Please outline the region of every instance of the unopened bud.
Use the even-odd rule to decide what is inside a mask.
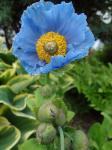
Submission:
[[[57,107],[51,102],[46,102],[48,103],[43,104],[40,108],[38,112],[38,119],[42,122],[50,122],[54,121],[57,115],[58,111]]]
[[[74,135],[73,148],[75,150],[88,150],[88,148],[89,144],[88,139],[86,135],[83,131],[79,130],[76,130]]]
[[[56,135],[56,130],[53,126],[52,124],[47,123],[44,123],[40,124],[37,130],[36,135],[38,142],[43,144],[47,144],[51,143],[54,139]]]
[[[61,109],[59,109],[58,112],[56,119],[57,120],[55,120],[57,125],[62,126],[65,124],[66,120],[66,116],[63,110]]]

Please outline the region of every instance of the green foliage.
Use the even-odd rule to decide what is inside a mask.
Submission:
[[[11,149],[12,147],[17,148],[18,144],[21,144],[31,136],[35,137],[36,130],[39,124],[40,124],[38,118],[38,111],[41,105],[42,105],[49,100],[49,101],[53,101],[54,105],[60,109],[62,113],[66,113],[67,121],[69,124],[69,121],[73,118],[74,114],[72,111],[68,111],[67,108],[62,99],[60,100],[58,99],[63,98],[65,91],[65,90],[70,89],[69,86],[71,86],[71,82],[68,84],[69,77],[66,82],[65,80],[64,89],[61,85],[60,88],[63,88],[62,92],[58,94],[55,93],[60,90],[57,88],[59,87],[55,87],[56,81],[58,85],[60,81],[59,81],[57,77],[55,77],[55,74],[53,75],[33,76],[26,75],[25,71],[23,69],[20,65],[18,61],[12,56],[11,52],[2,53],[1,51],[0,55],[1,56],[0,75],[0,84],[1,82],[0,91],[0,115],[2,116],[1,121],[1,127],[0,134],[2,134],[3,135],[2,139],[9,142],[9,136],[4,136],[10,132],[11,132],[12,136],[10,138],[12,138],[10,141],[11,142],[3,143],[1,139],[2,145],[3,146],[1,150],[5,148],[6,149]],[[25,146],[21,146],[19,148],[21,149]],[[57,119],[58,121],[60,115],[59,115]],[[5,130],[6,133],[2,132]],[[53,145],[50,147],[54,147]],[[61,81],[64,82],[64,80]],[[52,86],[53,88],[50,87]],[[53,92],[54,94],[51,93]],[[56,143],[55,146],[57,145]]]
[[[112,129],[111,127],[112,123],[112,119],[110,122],[108,119],[104,119],[103,123],[102,124],[98,123],[93,124],[89,130],[88,134],[90,141],[90,145],[91,149],[98,150],[110,150],[112,147],[112,140],[111,142],[112,134]]]
[[[37,150],[38,147],[38,150],[47,150],[47,149],[44,145],[40,145],[35,139],[31,139],[27,141],[23,144],[19,146],[19,150],[28,150],[30,147],[30,150]]]
[[[36,81],[37,77],[31,77],[27,75],[23,74],[24,73],[23,69],[12,55],[11,52],[2,53],[1,51],[0,56],[0,85],[1,83],[0,90],[0,116],[1,114],[0,121],[0,150],[8,150],[15,146],[18,142],[20,143],[25,140],[29,138],[32,134],[36,132],[36,127],[37,129],[38,122],[35,115],[31,110],[30,107],[27,102],[31,94],[30,93],[35,90],[35,86],[31,87]]]
[[[91,126],[89,130],[88,135],[90,143],[90,150],[110,150],[112,145],[111,139],[112,137],[112,133],[111,129],[112,123],[112,99],[111,101],[112,94],[111,90],[112,86],[112,81],[111,77],[112,71],[112,64],[104,61],[103,62],[106,51],[104,52],[99,52],[85,59],[79,62],[72,63],[59,70],[53,72],[47,75],[30,76],[26,74],[26,73],[17,60],[12,56],[11,52],[0,52],[0,116],[0,145],[2,144],[1,150],[7,149],[9,150],[13,148],[16,149],[19,145],[19,149],[22,150],[28,149],[29,145],[34,150],[37,146],[41,149],[58,150],[60,146],[59,133],[57,133],[56,137],[52,143],[46,146],[38,145],[37,139],[35,141],[37,127],[41,124],[38,118],[38,112],[40,107],[48,101],[53,103],[59,110],[63,110],[63,113],[59,113],[58,124],[63,120],[59,117],[62,117],[64,112],[66,120],[66,124],[64,120],[63,128],[65,139],[68,138],[74,143],[75,142],[74,137],[76,129],[70,127],[69,124],[73,120],[75,113],[67,109],[69,108],[67,107],[77,110],[76,115],[80,112],[80,108],[78,108],[76,103],[77,95],[80,95],[80,99],[86,101],[86,106],[81,109],[82,113],[85,111],[90,111],[90,109],[93,109],[100,113],[103,117],[103,123],[96,123]],[[66,93],[71,93],[75,93],[75,97],[69,95],[70,102],[66,97]],[[67,141],[65,141],[66,145],[64,146],[72,147],[73,145]],[[57,124],[55,121],[54,126],[57,130]],[[10,133],[10,137],[6,136]],[[111,47],[107,48],[111,50]]]
[[[78,90],[79,92],[84,94],[87,99],[90,103],[91,107],[95,107],[93,108],[99,111],[105,112],[109,114],[112,114],[112,109],[111,111],[112,103],[112,99],[111,101],[112,93],[111,89],[112,87],[112,81],[111,77],[112,71],[112,64],[108,64],[108,66],[103,65],[103,63],[99,62],[96,58],[92,57],[94,58],[88,58],[88,59],[83,61],[79,63],[74,65],[74,69],[72,70],[71,74],[74,78],[74,82],[75,86]]]
[[[10,125],[10,124],[6,118],[2,117],[0,117],[0,150],[7,149],[7,150],[11,149],[14,145],[16,145],[20,138],[21,134],[19,130],[17,128],[12,125]]]

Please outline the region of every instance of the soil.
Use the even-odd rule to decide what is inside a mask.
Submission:
[[[93,109],[90,105],[90,101],[87,100],[83,94],[78,92],[76,88],[73,89],[69,91],[65,94],[65,100],[66,104],[68,104],[69,109],[70,109],[76,113],[75,117],[74,118],[72,123],[73,127],[76,127],[74,128],[85,130],[83,131],[87,132],[91,125],[95,123],[96,122],[102,122],[103,118],[100,113],[100,112],[97,111]]]

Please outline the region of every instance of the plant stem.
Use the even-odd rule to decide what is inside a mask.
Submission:
[[[60,140],[61,148],[60,150],[64,150],[64,134],[62,128],[59,126],[58,128],[60,136]]]

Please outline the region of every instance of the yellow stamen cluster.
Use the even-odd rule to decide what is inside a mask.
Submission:
[[[65,37],[59,34],[60,33],[51,32],[47,32],[47,33],[41,36],[36,43],[36,48],[39,59],[47,62],[48,63],[50,62],[51,58],[51,56],[59,55],[63,55],[63,57],[66,53],[67,45]],[[56,48],[57,50],[53,52],[55,53],[49,53],[48,50],[47,52],[45,48],[48,42],[49,45],[49,42],[54,43],[55,41],[57,48]]]

